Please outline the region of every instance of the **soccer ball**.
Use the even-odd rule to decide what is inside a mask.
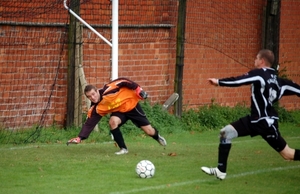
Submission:
[[[147,160],[143,160],[139,162],[136,166],[136,171],[137,175],[141,178],[150,178],[154,176],[155,172],[155,167],[153,163],[151,161]]]

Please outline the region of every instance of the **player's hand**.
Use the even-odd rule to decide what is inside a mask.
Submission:
[[[147,99],[148,95],[147,92],[145,92],[139,85],[136,89],[136,93],[139,98],[142,99]]]
[[[208,81],[211,85],[218,86],[218,79],[214,78],[209,78]]]
[[[67,144],[67,146],[70,144],[77,144],[81,143],[81,141],[80,137],[75,137],[77,138],[73,138],[69,140],[66,144]]]

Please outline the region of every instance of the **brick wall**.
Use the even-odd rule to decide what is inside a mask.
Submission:
[[[223,105],[233,106],[237,103],[249,103],[249,87],[233,88],[215,88],[208,85],[206,80],[210,77],[223,77],[242,74],[250,69],[253,65],[255,55],[261,47],[261,32],[263,7],[267,1],[254,0],[238,3],[222,0],[217,3],[213,1],[188,1],[183,87],[183,100],[184,108],[193,108],[214,101]],[[1,24],[0,29],[0,125],[11,128],[41,124],[49,125],[55,123],[63,126],[66,118],[67,72],[67,29],[63,26],[50,27],[40,26]],[[174,80],[176,52],[176,27],[151,27],[141,28],[125,27],[120,29],[119,58],[119,76],[128,77],[138,82],[150,95],[149,100],[153,103],[163,103],[174,90]],[[282,67],[286,66],[286,74],[296,82],[300,84],[299,29],[300,14],[296,14],[300,8],[300,2],[291,0],[282,1],[279,61]],[[85,27],[83,37],[83,66],[88,83],[94,84],[100,87],[111,79],[111,48]],[[132,1],[134,5],[130,5],[125,1],[119,1],[122,8],[120,24],[133,24],[128,21],[135,21],[139,19],[152,25],[164,23],[176,26],[177,1],[171,1],[174,5],[159,1]],[[13,22],[44,22],[59,23],[68,21],[68,13],[60,4],[55,5],[56,12],[46,9],[31,20],[14,17]],[[82,5],[82,17],[91,23],[110,24],[106,17],[110,12],[110,4],[89,7],[95,1]],[[288,97],[283,99],[282,105],[290,109],[299,109],[300,105],[299,97]],[[111,32],[109,28],[99,28],[95,29],[109,40]],[[142,2],[148,4],[141,8],[145,14],[141,15],[132,6],[140,6]],[[30,10],[34,5],[22,4],[24,10]],[[149,16],[155,9],[155,16],[148,20]],[[138,15],[135,17],[125,15],[129,13]],[[39,123],[45,114],[44,123]],[[50,7],[51,3],[43,2]],[[163,9],[158,7],[164,3]],[[19,10],[12,10],[11,14]]]
[[[281,17],[280,30],[280,42],[279,57],[280,69],[286,68],[287,71],[284,74],[290,79],[291,79],[300,85],[300,54],[299,56],[300,50],[300,16],[299,11],[300,5],[300,1],[294,0],[288,0],[286,1],[282,1]],[[291,96],[289,97],[284,97],[280,103],[288,109],[300,109],[300,104],[299,97],[295,96]]]
[[[0,29],[2,36],[0,36],[0,42],[3,44],[0,50],[0,104],[1,108],[0,119],[0,124],[11,128],[20,127],[28,127],[33,125],[39,123],[44,111],[47,106],[50,106],[45,123],[47,125],[53,124],[53,121],[63,121],[64,117],[62,113],[66,112],[65,100],[67,79],[66,81],[66,51],[63,44],[52,44],[52,42],[60,40],[64,42],[64,37],[66,37],[60,28],[52,28],[48,29],[31,27],[29,28],[22,26],[7,26],[2,25]],[[25,39],[25,42],[20,42],[19,39]],[[56,87],[52,88],[53,84]],[[63,122],[57,122],[61,124]]]
[[[208,84],[207,79],[212,77],[217,78],[229,77],[243,74],[250,70],[253,66],[254,58],[261,47],[262,28],[261,30],[264,1],[255,1],[255,3],[248,1],[229,3],[230,1],[221,0],[216,3],[214,1],[202,2],[188,1],[187,22],[187,34],[185,50],[184,87],[184,103],[187,108],[211,103],[212,101],[223,105],[233,106],[237,103],[244,103],[249,104],[249,99],[250,91],[249,87],[231,88],[217,88]]]
[[[252,2],[248,1],[235,3],[234,6],[228,5],[228,1],[219,1],[215,5],[212,0],[206,3],[200,2],[188,2],[187,20],[185,56],[183,99],[183,103],[186,108],[191,108],[210,103],[213,101],[223,105],[233,106],[238,103],[249,104],[250,100],[250,90],[247,86],[236,88],[216,88],[209,85],[206,80],[211,77],[219,78],[240,75],[250,70],[253,66],[255,57],[257,53],[261,48],[263,13],[263,8],[267,2],[259,1]],[[287,68],[284,74],[297,83],[300,83],[300,68],[299,41],[300,37],[299,24],[300,15],[296,13],[300,6],[300,1],[282,1],[280,40],[280,51],[279,55],[280,69]],[[281,101],[281,105],[289,109],[300,109],[300,102],[297,96],[290,97],[284,97]],[[197,20],[197,25],[193,25],[193,22],[188,20]],[[204,6],[199,9],[198,3]],[[228,22],[232,20],[236,22]]]
[[[141,39],[139,36],[145,36],[142,34],[147,34],[147,39],[154,40],[150,42],[133,43],[119,42],[119,55],[118,59],[119,61],[118,65],[119,67],[118,71],[119,77],[127,77],[138,82],[143,88],[149,92],[149,96],[152,102],[161,102],[167,99],[172,93],[174,75],[172,75],[174,72],[172,67],[175,62],[171,56],[175,51],[175,47],[170,47],[170,40],[160,40],[156,41],[157,37],[154,37],[159,34],[166,36],[170,38],[170,28],[157,28],[154,35],[151,28],[147,29],[119,29],[119,36],[122,37],[131,33],[132,38]],[[86,78],[89,83],[94,84],[99,87],[102,87],[104,83],[110,81],[111,75],[111,61],[110,46],[103,44],[94,44],[91,43],[84,45],[84,60],[83,64]],[[86,34],[89,30],[85,30],[84,36],[86,40]]]

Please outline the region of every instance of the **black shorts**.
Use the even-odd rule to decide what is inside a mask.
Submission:
[[[150,123],[140,105],[141,104],[137,104],[135,108],[128,112],[123,113],[121,112],[114,112],[110,115],[113,116],[115,116],[121,119],[121,124],[118,126],[120,127],[124,124],[129,120],[130,120],[138,127],[149,125]]]
[[[259,135],[274,149],[278,152],[282,151],[285,147],[287,144],[285,140],[282,137],[278,129],[278,122],[277,120],[273,120],[272,119],[273,123],[269,125],[267,121],[263,119],[258,122],[254,122],[256,123],[251,122],[250,116],[246,116],[239,119],[239,120],[232,123],[231,124],[236,130],[238,134],[238,137],[246,136],[250,135],[252,137]]]

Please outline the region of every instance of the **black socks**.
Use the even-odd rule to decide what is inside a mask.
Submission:
[[[153,139],[158,140],[158,132],[154,127],[155,133],[153,136],[151,136]]]
[[[294,159],[295,161],[299,161],[300,159],[300,150],[296,149],[295,148],[295,152]]]
[[[127,149],[127,148],[124,141],[122,134],[119,128],[119,127],[113,130],[111,130],[111,132],[113,136],[116,143],[118,144],[119,148],[123,148]]]
[[[225,173],[227,168],[227,161],[231,147],[231,144],[224,144],[220,143],[219,145],[218,160],[218,168],[220,171]]]

